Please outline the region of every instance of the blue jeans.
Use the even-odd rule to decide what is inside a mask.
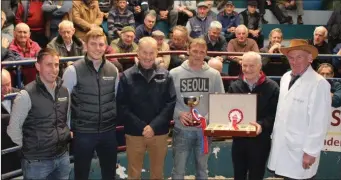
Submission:
[[[191,131],[180,129],[175,127],[173,130],[173,142],[172,146],[173,150],[173,159],[174,161],[172,173],[172,179],[184,179],[186,167],[187,160],[191,152],[194,151],[194,155],[196,170],[196,179],[208,179],[208,175],[207,171],[208,165],[207,165],[209,154],[204,155],[201,151],[202,141],[201,142],[202,134],[202,130],[198,128],[198,130]]]
[[[67,152],[61,156],[57,158],[49,160],[32,160],[22,159],[21,163],[23,172],[24,180],[49,179],[47,180],[65,180],[69,179],[70,170],[71,170],[70,166],[69,153]]]
[[[88,180],[92,159],[95,151],[96,151],[100,164],[102,180],[111,180],[115,178],[116,172],[117,150],[116,133],[116,129],[101,133],[84,133],[74,132],[73,145],[73,152],[75,160],[74,165],[75,180]]]

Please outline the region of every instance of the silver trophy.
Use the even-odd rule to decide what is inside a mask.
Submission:
[[[192,117],[192,121],[193,120],[191,124],[187,126],[197,126],[201,124],[201,122],[196,120],[196,119],[193,118],[193,111],[194,107],[198,105],[200,101],[200,100],[203,96],[204,95],[196,96],[186,96],[186,97],[182,95],[180,96],[182,97],[184,101],[184,105],[185,103],[189,108],[190,106],[190,113]]]

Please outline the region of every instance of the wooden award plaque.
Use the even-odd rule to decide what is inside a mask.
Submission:
[[[257,95],[253,94],[209,94],[209,124],[203,133],[207,136],[211,136],[218,137],[225,136],[248,137],[256,137],[256,127],[250,124],[250,122],[256,121],[257,113]]]

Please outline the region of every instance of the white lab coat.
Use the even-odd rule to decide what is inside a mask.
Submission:
[[[320,153],[323,147],[325,138],[330,120],[331,104],[330,85],[323,77],[317,74],[310,66],[305,73],[296,81],[292,87],[288,90],[289,83],[291,79],[291,71],[286,73],[281,79],[280,88],[280,92],[272,138],[272,146],[267,167],[278,175],[296,179],[307,179],[312,177],[316,174],[318,167]],[[303,169],[303,156],[304,152],[317,158],[315,162],[309,169]]]

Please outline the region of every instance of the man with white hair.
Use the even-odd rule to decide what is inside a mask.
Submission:
[[[117,106],[118,117],[120,121],[124,122],[125,128],[125,133],[127,149],[128,167],[128,179],[140,179],[144,156],[146,151],[148,152],[150,161],[150,179],[163,179],[163,168],[165,157],[167,153],[167,141],[169,129],[169,124],[172,118],[176,101],[176,94],[172,78],[166,69],[156,67],[155,62],[158,52],[157,41],[150,37],[143,37],[139,42],[137,55],[138,63],[124,72],[120,79],[117,94]],[[133,99],[132,94],[136,95]]]
[[[236,37],[236,38],[229,41],[227,48],[227,52],[245,52],[252,51],[259,52],[259,49],[257,44],[255,40],[248,38],[248,28],[244,25],[238,25],[235,31]],[[240,67],[241,59],[242,61],[241,56],[230,56],[228,57],[231,62],[229,68],[229,75],[233,75],[234,76],[239,75],[240,71]]]
[[[207,50],[210,51],[225,51],[226,49],[227,44],[224,36],[221,35],[222,29],[222,24],[218,21],[212,21],[210,24],[209,28],[208,33],[202,36],[201,37],[206,40],[207,46]],[[223,61],[223,58],[219,56],[215,57],[220,60]],[[208,56],[204,59],[208,61],[211,57]]]
[[[279,87],[276,82],[266,77],[266,76],[261,70],[262,64],[261,57],[258,53],[250,51],[244,54],[241,62],[243,75],[240,78],[232,83],[229,88],[228,93],[249,94],[257,94],[257,116],[254,122],[250,123],[257,127],[257,136],[252,138],[248,137],[233,137],[232,150],[232,158],[234,173],[234,178],[237,180],[251,179],[249,180],[260,180],[264,178],[267,159],[270,151],[271,143],[270,135],[271,135],[275,118],[277,104],[279,93]]]
[[[75,30],[73,22],[66,20],[64,20],[58,25],[59,29],[58,28],[59,35],[51,40],[52,41],[48,43],[47,47],[48,47],[55,50],[60,56],[65,57],[76,56],[80,56],[84,54],[83,47],[83,42],[78,38],[73,34],[75,34]]]
[[[308,44],[305,40],[299,39],[292,39],[290,43],[289,47],[281,47],[279,51],[287,57],[292,70],[282,76],[280,84],[280,92],[275,123],[273,128],[272,141],[272,145],[268,163],[268,169],[272,171],[278,176],[282,176],[286,179],[312,179],[316,174],[318,169],[320,153],[324,146],[324,141],[330,121],[331,104],[330,85],[324,78],[312,69],[311,64],[318,54],[318,50],[313,46]]]
[[[323,26],[319,26],[315,28],[313,36],[313,39],[308,40],[308,43],[311,45],[315,46],[317,49],[319,54],[331,54],[328,43],[327,44],[326,39],[328,39],[328,30]],[[313,69],[317,70],[318,66],[323,63],[327,63],[332,64],[332,60],[331,58],[325,59],[326,58],[322,59],[318,58],[319,59],[314,60],[312,64]]]

